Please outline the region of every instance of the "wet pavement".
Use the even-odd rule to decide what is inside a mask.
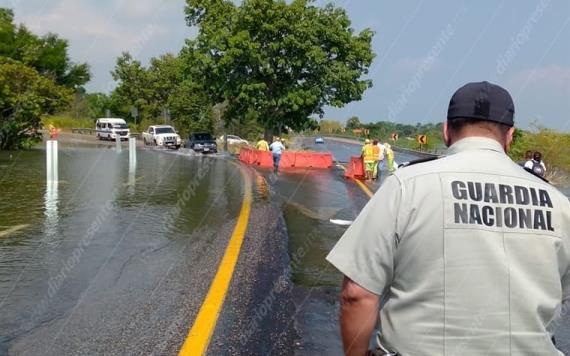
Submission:
[[[101,143],[86,149],[78,138],[77,145],[60,151],[60,182],[56,185],[45,184],[45,151],[0,152],[0,233],[11,227],[16,229],[0,239],[0,355],[125,354],[148,354],[173,355],[177,353],[201,305],[236,222],[243,196],[243,181],[234,159],[222,155],[202,156],[183,150],[179,152],[139,148],[136,167],[129,167],[127,149],[118,154],[111,143]],[[330,219],[353,220],[369,199],[356,184],[343,178],[341,169],[321,170],[286,170],[275,176],[271,170],[246,168],[254,186],[254,200],[245,240],[223,309],[208,350],[208,354],[270,354],[287,355],[342,354],[338,329],[337,300],[342,276],[323,259],[347,227],[333,224]],[[324,145],[315,145],[310,137],[294,143],[301,148],[332,152],[337,161],[345,162],[359,153],[359,145],[328,140]],[[570,335],[569,316],[559,323],[560,335]],[[403,162],[415,159],[411,155],[396,152],[396,161]],[[378,189],[378,183],[366,183],[372,191]],[[569,338],[560,337],[558,343],[568,342]]]

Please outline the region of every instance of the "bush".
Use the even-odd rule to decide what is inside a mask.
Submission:
[[[53,116],[42,117],[42,126],[45,128],[50,124],[59,129],[69,130],[73,128],[95,128],[95,124],[96,120],[85,118],[81,118],[77,119],[66,115],[53,115]]]

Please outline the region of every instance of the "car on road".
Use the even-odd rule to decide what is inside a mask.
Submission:
[[[241,144],[249,145],[249,142],[246,140],[238,136],[234,135],[227,135],[227,143],[230,145],[243,145]],[[224,142],[224,137],[223,135],[219,137],[220,142]]]
[[[124,119],[118,118],[100,118],[96,120],[96,137],[100,140],[116,140],[119,136],[120,140],[125,140],[129,139],[130,131]]]
[[[196,152],[209,153],[217,153],[217,145],[215,140],[213,136],[209,133],[194,133],[190,135],[190,136],[185,147],[190,148]]]
[[[182,140],[176,131],[172,126],[168,125],[151,125],[142,133],[143,141],[145,145],[151,145],[168,148],[179,149],[182,144]]]
[[[324,138],[319,136],[320,137],[316,137],[315,140],[315,144],[323,144],[325,143]]]

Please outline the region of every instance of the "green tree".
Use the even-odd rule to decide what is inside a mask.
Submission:
[[[350,130],[355,129],[362,127],[362,125],[358,117],[357,116],[353,116],[349,118],[346,123],[346,128]]]
[[[337,121],[333,120],[321,120],[319,124],[319,131],[322,133],[326,134],[335,133],[339,133],[341,132],[343,127],[341,123]]]
[[[226,103],[225,120],[230,121],[255,113],[258,121],[267,129],[280,130],[285,127],[301,129],[310,124],[312,114],[322,117],[324,105],[340,107],[354,100],[360,100],[365,90],[371,86],[371,80],[360,79],[367,71],[374,57],[371,47],[373,32],[367,28],[356,35],[345,11],[330,5],[321,8],[314,6],[312,0],[294,0],[288,3],[283,0],[245,0],[238,6],[227,0],[187,0],[186,12],[188,25],[200,27],[196,39],[187,41],[181,55],[194,80],[203,83],[213,101]]]
[[[136,107],[141,121],[152,122],[158,120],[164,110],[169,110],[172,121],[181,134],[186,135],[193,131],[214,131],[214,122],[212,108],[212,102],[206,93],[203,86],[193,79],[191,71],[184,67],[184,63],[179,57],[171,54],[166,54],[160,57],[151,59],[150,65],[145,67],[128,53],[124,53],[117,59],[117,63],[112,75],[118,84],[111,96],[110,101],[113,112],[128,116],[131,107]]]
[[[14,149],[27,148],[42,138],[38,130],[41,126],[41,116],[54,113],[68,106],[72,99],[72,90],[56,84],[51,80],[39,74],[36,70],[17,61],[4,58],[0,58],[0,149]]]
[[[38,73],[51,79],[57,84],[76,89],[80,88],[89,81],[90,77],[89,66],[84,63],[75,63],[71,61],[68,55],[68,42],[51,33],[41,37],[36,35],[31,32],[23,25],[18,26],[13,23],[14,15],[12,10],[5,8],[0,8],[0,57],[7,57],[21,62],[36,69]]]

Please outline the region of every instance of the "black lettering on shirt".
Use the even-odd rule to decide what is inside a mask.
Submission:
[[[555,230],[553,226],[552,225],[552,212],[550,211],[546,211],[546,217],[548,230],[554,232]]]
[[[548,207],[552,208],[553,206],[551,199],[547,191],[541,189],[540,191],[539,189],[540,205],[544,207]]]
[[[534,215],[534,229],[537,230],[547,230],[544,213],[542,210],[535,210]]]
[[[467,224],[469,223],[468,214],[467,204],[454,203],[454,207],[455,223],[458,224]]]
[[[535,188],[530,188],[531,199],[533,207],[534,206],[538,206],[538,196],[537,192]]]
[[[516,209],[510,207],[505,209],[504,210],[504,214],[505,226],[511,228],[512,228],[516,227],[518,222],[517,219],[517,213]]]
[[[495,204],[499,203],[499,200],[497,192],[495,185],[490,183],[486,183],[485,186],[485,194],[484,201],[488,203],[495,203]]]
[[[482,209],[482,218],[483,222],[485,225],[490,227],[494,225],[495,221],[494,216],[494,211],[492,207],[488,206],[484,206]]]
[[[515,185],[474,182],[452,181],[451,186],[452,193],[454,200],[454,218],[455,224],[468,225],[476,225],[501,228],[551,231],[554,232],[553,212],[547,208],[553,208],[553,202],[547,190]],[[480,202],[488,203],[480,207]]]
[[[516,204],[521,205],[529,205],[530,201],[529,193],[527,188],[526,187],[518,186],[514,186]]]
[[[499,185],[500,199],[500,203],[503,204],[508,204],[512,205],[514,203],[513,194],[513,188],[510,186],[502,184]]]
[[[469,223],[471,224],[475,224],[482,225],[481,214],[480,216],[479,206],[475,204],[471,204],[470,209],[470,218]]]
[[[462,200],[467,200],[468,198],[467,191],[465,187],[465,183],[460,181],[453,181],[451,184],[453,195],[455,199]]]
[[[481,183],[468,182],[468,186],[469,196],[471,200],[479,202],[483,199],[483,197]]]
[[[522,228],[532,229],[533,228],[532,219],[532,213],[531,209],[525,209],[519,208],[519,227]]]

